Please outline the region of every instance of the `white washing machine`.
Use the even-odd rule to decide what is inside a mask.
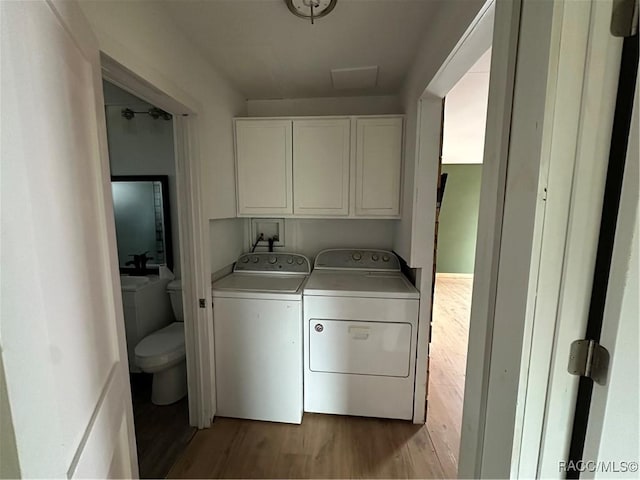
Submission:
[[[377,250],[332,249],[320,252],[316,258],[313,272],[304,288],[304,411],[311,412],[402,419],[412,419],[413,411],[419,292],[402,274],[398,258],[392,252]]]
[[[235,264],[233,273],[212,284],[214,310],[215,359],[217,402],[217,416],[301,424],[303,408],[302,321],[302,287],[310,271],[310,261],[302,255],[279,253],[249,253],[241,256]]]

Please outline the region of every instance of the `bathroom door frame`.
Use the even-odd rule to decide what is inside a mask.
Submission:
[[[209,231],[203,228],[198,137],[198,107],[196,103],[188,105],[174,98],[136,72],[144,70],[141,64],[138,69],[127,60],[127,66],[101,51],[101,62],[103,79],[172,114],[174,130],[174,153],[177,182],[177,201],[180,250],[178,259],[181,267],[183,306],[184,312],[189,418],[190,425],[199,428],[208,428],[215,413],[215,389],[212,308],[210,287],[211,271],[204,254],[205,237]],[[107,156],[103,161],[109,161]]]

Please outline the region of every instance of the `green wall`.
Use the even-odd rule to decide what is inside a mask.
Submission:
[[[0,479],[21,478],[19,461],[17,452],[16,441],[13,422],[6,383],[2,356],[0,354]]]
[[[436,271],[440,273],[473,273],[476,240],[482,164],[443,164],[441,173],[448,173],[447,181],[439,219]]]

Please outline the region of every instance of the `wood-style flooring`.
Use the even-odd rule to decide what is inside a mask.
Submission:
[[[462,406],[469,311],[472,279],[439,277],[436,284],[433,326],[433,341],[430,360],[430,374],[427,425],[416,425],[402,421],[327,415],[305,414],[301,425],[292,425],[223,418],[216,418],[210,429],[198,431],[169,472],[168,478],[452,478],[456,477]]]
[[[457,476],[457,469],[461,428],[467,349],[472,287],[473,279],[469,277],[449,277],[438,275],[436,282],[430,355],[427,403],[427,428],[431,436],[439,459],[447,477],[452,478]]]
[[[152,375],[143,373],[130,375],[131,381],[134,419],[140,478],[165,478],[169,470],[195,433],[196,429],[189,425],[188,410],[188,401],[186,397],[174,404],[163,406],[154,405],[151,401],[151,395]]]
[[[210,429],[199,431],[169,473],[169,478],[444,478],[444,473],[438,461],[426,427],[408,422],[332,415],[305,414],[301,425],[293,425],[222,418],[217,418]]]

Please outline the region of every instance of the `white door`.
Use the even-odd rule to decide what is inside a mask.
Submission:
[[[1,2],[2,88],[2,258],[1,355],[5,371],[6,393],[14,434],[8,444],[16,454],[19,472],[23,477],[138,477],[125,340],[106,145],[106,136],[98,46],[76,2],[33,1],[29,2]]]
[[[329,120],[293,120],[293,127],[294,208],[294,213],[301,215],[348,215],[349,211],[350,126],[350,119],[333,119]]]
[[[235,120],[238,200],[238,214],[243,215],[260,215],[293,214],[292,199],[292,120]]]
[[[613,36],[610,31],[613,1],[594,0],[587,2],[565,2],[558,21],[562,34],[559,38],[556,72],[553,84],[555,95],[548,162],[546,166],[544,219],[539,221],[539,257],[531,299],[535,301],[525,327],[529,332],[520,373],[520,398],[516,412],[521,427],[516,424],[514,446],[518,459],[512,462],[512,475],[523,477],[565,478],[559,464],[570,457],[570,448],[579,378],[568,373],[567,366],[572,341],[585,337],[589,315],[601,220],[620,63],[622,40]],[[492,415],[493,420],[504,417],[504,407],[496,402]],[[495,431],[496,422],[487,417],[487,430]],[[503,325],[500,332],[494,335],[494,352],[497,337],[503,338],[506,330]],[[512,246],[516,240],[503,236],[503,244]],[[511,319],[504,312],[501,316],[511,324]],[[490,385],[498,386],[500,382],[489,380]],[[494,441],[492,451],[499,452]],[[540,448],[529,448],[533,444]]]
[[[638,395],[640,384],[640,367],[638,357],[640,332],[638,322],[640,316],[638,294],[640,287],[638,282],[640,259],[639,255],[640,235],[640,212],[638,202],[638,184],[640,176],[639,127],[639,110],[638,85],[636,81],[634,112],[631,126],[615,240],[600,342],[609,351],[610,359],[608,378],[603,386],[594,382],[588,418],[583,458],[584,462],[582,478],[637,478],[640,446],[638,427],[640,423],[640,401]]]
[[[355,214],[361,216],[397,216],[400,212],[400,194],[402,159],[403,120],[400,116],[393,118],[381,118],[357,119],[356,164],[356,185]]]

